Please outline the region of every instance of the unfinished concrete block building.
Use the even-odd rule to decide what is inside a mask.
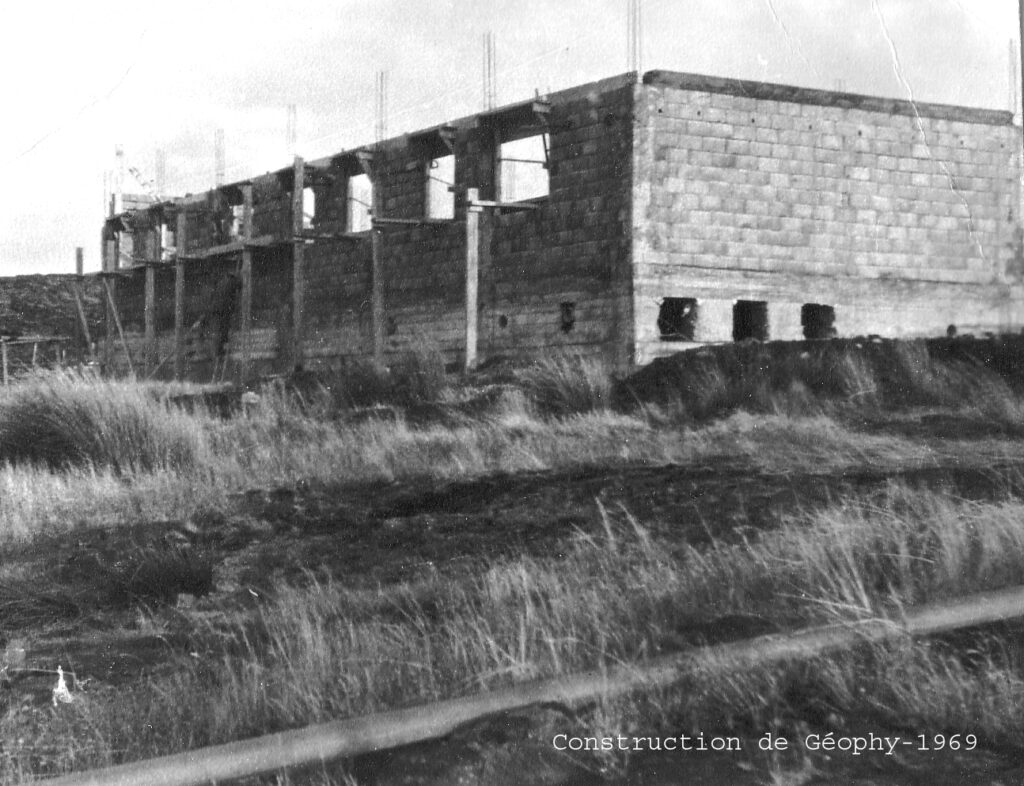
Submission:
[[[533,357],[561,350],[604,357],[620,371],[697,343],[755,339],[795,339],[864,334],[908,336],[1017,329],[1021,325],[1020,132],[1007,112],[911,102],[654,70],[607,79],[312,161],[199,194],[137,207],[105,221],[103,271],[115,295],[109,317],[122,331],[107,330],[107,362],[169,375],[207,377],[218,362],[228,377],[392,356],[406,350],[432,346],[467,368],[494,356]]]

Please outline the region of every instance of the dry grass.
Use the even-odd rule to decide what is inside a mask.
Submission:
[[[0,738],[23,740],[2,750],[0,773],[7,779],[151,755],[611,663],[632,662],[697,643],[692,632],[731,616],[783,627],[891,613],[905,605],[1016,583],[1024,572],[1024,503],[1011,499],[981,504],[895,485],[878,494],[841,500],[829,508],[796,516],[779,530],[743,543],[715,543],[699,549],[658,541],[623,511],[606,511],[603,537],[580,537],[562,559],[517,559],[456,581],[444,576],[372,592],[355,592],[323,578],[283,590],[255,616],[228,615],[198,635],[212,655],[182,663],[176,674],[117,693],[87,693],[55,714],[17,706],[0,719]],[[337,482],[452,478],[571,467],[728,461],[766,471],[836,471],[852,467],[897,468],[934,463],[932,447],[895,437],[857,433],[827,417],[753,416],[741,413],[700,428],[683,425],[671,407],[623,415],[605,407],[606,391],[582,366],[547,369],[553,392],[546,400],[540,381],[504,396],[485,413],[454,426],[413,426],[404,419],[324,423],[295,408],[285,392],[269,393],[248,416],[222,421],[201,412],[185,414],[127,386],[87,378],[43,377],[0,394],[0,422],[13,423],[39,394],[56,415],[41,418],[56,435],[88,458],[68,462],[59,451],[30,460],[25,436],[11,442],[19,451],[0,470],[0,540],[21,540],[83,526],[124,526],[227,508],[229,492],[309,478]],[[771,723],[800,705],[793,692],[807,684],[842,711],[880,713],[888,719],[979,732],[976,712],[989,712],[984,730],[995,739],[1020,739],[1024,685],[1012,657],[991,651],[981,666],[963,663],[942,648],[903,643],[784,669],[737,674],[724,666],[689,678],[692,690],[639,699],[600,721],[614,725],[641,706],[646,716],[705,729]],[[169,552],[140,556],[111,579],[127,598],[158,598],[164,584],[203,583],[209,564]],[[852,360],[839,377],[846,397],[874,397],[868,372]],[[1009,391],[995,387],[990,401],[974,397],[979,411],[1017,419],[1020,404]],[[40,588],[26,607],[10,592],[0,598],[13,615],[64,598]],[[710,378],[701,383],[711,404],[729,385]],[[863,691],[866,673],[891,675]],[[1019,445],[1008,443],[992,449],[1019,456]],[[129,458],[135,449],[148,451],[146,460]]]
[[[1017,358],[1024,352],[1024,344],[1017,336],[996,342],[874,341],[851,339],[816,342],[786,342],[731,344],[709,347],[657,360],[616,386],[614,398],[619,409],[652,404],[674,411],[678,416],[693,421],[703,421],[740,410],[805,416],[826,413],[856,414],[914,406],[942,406],[968,410],[978,416],[1017,429],[1024,425],[1019,394],[1024,382]]]
[[[204,440],[197,422],[178,411],[162,405],[135,384],[101,379],[71,371],[50,371],[34,375],[0,391],[0,461],[18,465],[33,464],[58,469],[84,466],[126,475],[165,470],[184,472],[194,470],[203,463]]]
[[[608,365],[601,359],[562,354],[543,358],[516,372],[515,377],[527,395],[542,414],[560,416],[604,410],[611,406],[613,381]]]
[[[682,550],[658,541],[626,514],[606,515],[602,537],[580,537],[564,559],[518,559],[456,582],[446,577],[374,592],[355,592],[324,579],[284,590],[253,619],[231,623],[215,635],[225,655],[188,666],[176,676],[107,701],[99,697],[72,709],[64,722],[75,723],[74,739],[84,740],[76,755],[95,761],[88,746],[114,740],[139,756],[481,690],[522,680],[639,659],[698,643],[689,633],[722,619],[763,620],[782,628],[880,614],[897,606],[1008,584],[1024,572],[1024,502],[970,503],[937,493],[894,486],[878,496],[848,499],[823,511],[807,514],[754,542]],[[998,653],[973,666],[929,644],[900,642],[787,668],[737,673],[726,664],[711,666],[683,681],[701,690],[669,692],[657,707],[665,722],[689,724],[696,729],[757,727],[798,711],[811,694],[842,713],[878,713],[896,723],[979,733],[977,711],[986,711],[985,730],[994,739],[1017,739],[1024,730],[1023,680]]]

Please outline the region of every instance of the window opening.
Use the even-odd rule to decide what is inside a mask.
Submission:
[[[170,261],[176,252],[174,231],[169,228],[168,224],[165,222],[160,224],[160,253],[161,261]]]
[[[516,202],[547,197],[550,191],[550,184],[548,158],[548,134],[542,133],[502,143],[499,149],[498,163],[499,171],[499,200],[507,202]]]
[[[310,187],[304,187],[302,195],[302,225],[303,229],[313,229],[316,214],[316,196],[314,188]]]
[[[698,309],[697,299],[692,298],[664,298],[659,309],[657,324],[661,341],[694,341],[697,323]]]
[[[453,219],[455,215],[455,196],[451,189],[455,180],[455,157],[452,153],[431,159],[428,163],[426,174],[426,214],[427,218],[444,219]]]
[[[360,174],[348,177],[346,229],[349,233],[365,232],[371,230],[372,184],[367,174]]]
[[[809,303],[801,306],[801,324],[803,328],[803,335],[805,339],[826,339],[836,336],[836,331],[834,327],[835,317],[835,311],[833,306]]]
[[[768,322],[767,303],[763,301],[755,301],[739,300],[733,305],[733,341],[741,341],[751,339],[765,342],[768,338]]]
[[[242,234],[242,225],[244,214],[244,204],[231,205],[231,223],[229,231],[231,238],[236,239],[240,239]]]

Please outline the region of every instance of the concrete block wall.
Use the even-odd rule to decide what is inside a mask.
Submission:
[[[659,305],[664,297],[693,297],[699,301],[698,341],[727,341],[732,339],[732,307],[736,300],[767,301],[771,338],[801,339],[800,307],[807,302],[834,306],[838,334],[936,335],[954,323],[962,332],[1014,328],[1023,322],[1008,285],[1020,271],[1016,237],[1020,164],[1018,130],[1011,126],[1009,113],[922,104],[664,72],[647,73],[638,96],[634,194],[636,362],[679,350],[679,342],[661,340],[657,325]]]
[[[627,363],[630,350],[630,215],[633,79],[628,77],[552,96],[550,151],[550,194],[539,211],[486,216],[486,248],[481,260],[481,348],[491,355],[535,356],[554,351],[599,355],[620,368]],[[563,329],[562,303],[571,304],[575,322],[570,330]]]
[[[386,349],[389,355],[420,347],[440,349],[450,363],[462,360],[465,350],[466,189],[477,188],[482,199],[496,198],[496,145],[530,126],[549,133],[549,195],[528,212],[487,211],[481,215],[478,357],[520,356],[560,350],[602,355],[622,367],[630,354],[630,194],[634,77],[626,75],[551,95],[546,124],[516,109],[454,121],[456,219],[380,228]],[[304,365],[337,365],[372,354],[371,285],[371,242],[369,233],[346,234],[348,179],[362,171],[354,150],[308,164],[307,181],[315,191],[316,208],[311,233],[334,236],[304,246]],[[291,325],[291,179],[288,169],[253,180],[253,235],[280,244],[254,252],[252,354],[263,370],[287,371],[296,360],[288,356]],[[382,218],[423,219],[426,213],[427,169],[431,158],[448,152],[439,135],[426,131],[371,146],[373,176]],[[226,201],[215,191],[182,200],[187,217],[187,255],[222,244]],[[218,278],[239,265],[236,257],[186,261],[185,327],[201,317]],[[144,322],[144,271],[137,268],[119,290],[120,307],[129,317],[132,341],[140,340]],[[201,341],[191,341],[187,358],[198,375],[209,358]],[[173,316],[173,288],[158,291],[158,301],[170,297]],[[571,304],[571,325],[563,319],[564,304]],[[232,338],[231,349],[236,357],[241,346]]]
[[[476,187],[482,199],[498,199],[496,159],[501,141],[547,129],[550,192],[530,211],[486,210],[480,215],[479,358],[540,356],[562,350],[605,357],[621,370],[680,349],[689,342],[661,341],[657,321],[663,298],[696,298],[700,311],[693,343],[732,340],[734,304],[739,300],[766,302],[770,338],[802,339],[801,306],[810,303],[833,307],[837,334],[936,335],[954,323],[962,333],[1015,328],[1024,322],[1019,308],[1024,262],[1019,239],[1019,142],[1008,113],[932,105],[653,71],[639,85],[630,74],[548,96],[550,111],[543,126],[527,102],[451,123],[455,160],[455,219],[380,227],[385,350],[389,355],[424,346],[440,349],[450,363],[464,357],[465,191]],[[371,233],[346,234],[348,180],[363,171],[355,150],[307,163],[306,180],[317,196],[312,234],[324,236],[304,245],[304,365],[338,365],[372,355]],[[250,354],[264,371],[290,370],[292,271],[291,169],[253,179],[254,235],[271,246],[253,250],[253,327]],[[425,218],[428,161],[449,150],[435,129],[369,146],[380,218],[419,220]],[[188,219],[187,254],[222,244],[227,188],[176,201]],[[186,328],[200,317],[220,276],[239,267],[238,256],[186,262]],[[118,291],[134,335],[142,328],[142,269]],[[173,312],[173,286],[158,284],[158,313]],[[196,364],[204,362],[202,346],[192,346]],[[158,315],[162,336],[174,326]]]
[[[632,79],[619,77],[550,96],[549,138],[550,192],[535,211],[481,213],[478,357],[516,356],[561,350],[604,355],[616,362],[627,355],[629,272],[629,191],[632,136]],[[483,199],[495,199],[495,138],[516,130],[489,118],[454,121],[456,171],[456,220],[381,228],[386,353],[395,353],[424,346],[440,349],[450,363],[462,360],[465,349],[465,190],[476,187]],[[370,299],[370,240],[367,236],[319,241],[305,248],[307,362],[333,365],[342,360],[369,356],[372,350]],[[431,157],[446,152],[424,135],[414,135],[375,146],[372,166],[383,218],[420,219],[426,214],[426,167]],[[344,232],[347,177],[358,170],[339,156],[332,183],[316,188],[315,232]],[[567,331],[561,318],[562,303],[572,303],[575,320]]]

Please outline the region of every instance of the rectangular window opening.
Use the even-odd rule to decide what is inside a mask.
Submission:
[[[831,338],[836,336],[835,321],[835,310],[833,306],[809,303],[801,306],[801,322],[804,338],[810,340]]]
[[[314,188],[310,187],[304,187],[302,195],[302,225],[303,229],[312,229],[314,225],[316,216],[316,196]]]
[[[499,184],[499,200],[506,202],[518,202],[547,197],[550,192],[550,182],[548,162],[549,137],[545,132],[502,143],[498,152]]]
[[[733,307],[733,340],[737,342],[747,340],[767,341],[769,336],[767,302],[759,301],[737,300]]]
[[[368,232],[371,228],[372,190],[372,183],[368,175],[364,173],[348,177],[347,196],[346,231],[350,233]]]
[[[698,314],[698,301],[693,298],[685,298],[669,297],[663,299],[659,308],[657,324],[661,341],[694,341],[696,330]]]
[[[231,206],[231,213],[232,213],[230,230],[229,230],[231,238],[237,240],[241,238],[242,234],[242,225],[244,214],[244,205],[239,204]]]
[[[452,153],[431,159],[427,164],[426,177],[426,217],[436,219],[453,219],[455,215],[455,195],[451,189],[454,185],[455,179],[455,157]]]
[[[169,228],[168,224],[165,222],[160,224],[160,239],[161,261],[170,261],[176,252],[174,231]]]

